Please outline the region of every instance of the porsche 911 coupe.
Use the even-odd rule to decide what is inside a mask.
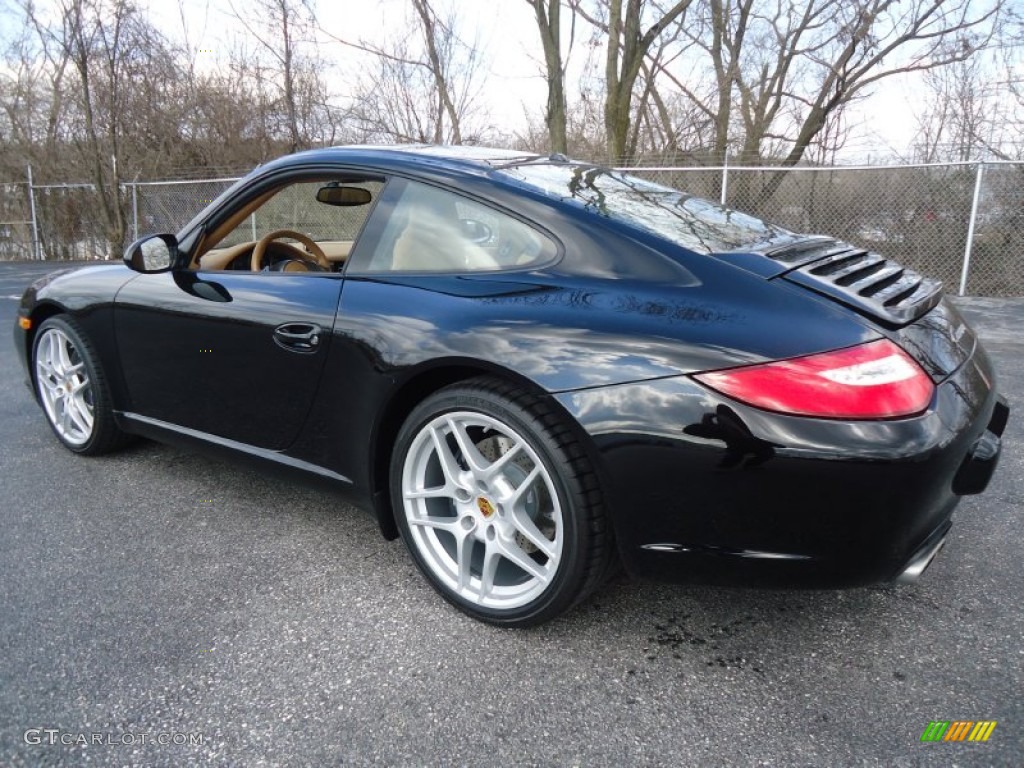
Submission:
[[[31,389],[57,439],[76,454],[102,454],[137,436],[203,448],[328,481],[376,517],[385,538],[402,538],[417,566],[441,596],[478,620],[521,627],[548,620],[580,602],[621,565],[630,574],[672,581],[836,588],[916,579],[941,548],[959,498],[984,491],[997,462],[1008,411],[985,350],[936,282],[884,256],[823,236],[800,235],[664,186],[568,158],[480,147],[335,147],[291,155],[260,167],[217,198],[179,232],[142,238],[126,250],[124,262],[53,273],[27,288],[20,304],[14,339]]]

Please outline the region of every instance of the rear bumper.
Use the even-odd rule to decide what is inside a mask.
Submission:
[[[1009,408],[1005,398],[998,396],[991,417],[984,433],[975,441],[961,465],[952,483],[952,492],[957,495],[966,495],[979,494],[985,490],[996,468],[1001,451],[1001,436],[1008,420]]]
[[[979,346],[972,358],[938,386],[930,409],[919,417],[889,421],[849,422],[791,417],[750,408],[704,389],[686,376],[559,395],[559,399],[592,436],[623,563],[630,573],[663,581],[834,588],[885,582],[917,575],[929,564],[950,526],[951,515],[961,496],[984,491],[997,463],[1009,407],[993,388],[993,374],[985,353]]]

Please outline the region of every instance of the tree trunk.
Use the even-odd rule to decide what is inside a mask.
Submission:
[[[548,91],[545,119],[552,153],[568,153],[567,138],[567,112],[564,70],[560,44],[560,0],[548,0],[546,12],[544,0],[529,0],[535,12],[545,58],[546,80]]]
[[[609,163],[628,162],[633,90],[645,59],[654,43],[669,25],[676,21],[688,8],[693,0],[680,0],[667,11],[645,32],[641,32],[643,0],[626,0],[624,16],[622,0],[610,0],[607,28],[607,48],[605,68],[606,95],[604,109],[604,119]],[[574,8],[581,13],[578,3]]]
[[[429,66],[435,81],[440,104],[447,115],[451,124],[452,144],[462,144],[459,115],[452,99],[441,58],[437,48],[434,14],[427,0],[412,0],[415,8],[420,17],[423,28],[428,57]],[[441,132],[441,122],[439,118],[437,132]]]

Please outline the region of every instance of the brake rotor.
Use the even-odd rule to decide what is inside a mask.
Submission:
[[[555,532],[555,527],[550,511],[541,513],[541,496],[536,486],[527,492],[523,500],[526,513],[535,524],[543,536],[552,540]],[[491,435],[476,443],[476,448],[487,461],[494,462],[511,449],[514,443],[510,438],[499,435]],[[521,453],[505,469],[506,476],[517,488],[525,480],[534,465],[529,456]],[[537,546],[517,530],[513,538],[519,547],[529,555],[540,551]]]

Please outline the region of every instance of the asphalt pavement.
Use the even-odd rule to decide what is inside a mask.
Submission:
[[[962,501],[946,549],[917,585],[842,591],[769,591],[662,585],[620,578],[565,618],[530,631],[500,630],[471,621],[442,601],[420,577],[400,542],[384,542],[371,518],[326,492],[268,477],[242,466],[147,442],[106,458],[79,458],[59,446],[29,394],[9,340],[18,296],[28,281],[53,265],[0,263],[0,522],[0,766],[86,765],[223,766],[357,765],[750,766],[1020,766],[1024,761],[1024,458],[1024,300],[962,300],[996,363],[1012,409],[1001,465],[986,494]],[[997,721],[988,742],[926,743],[920,737],[931,721]]]

